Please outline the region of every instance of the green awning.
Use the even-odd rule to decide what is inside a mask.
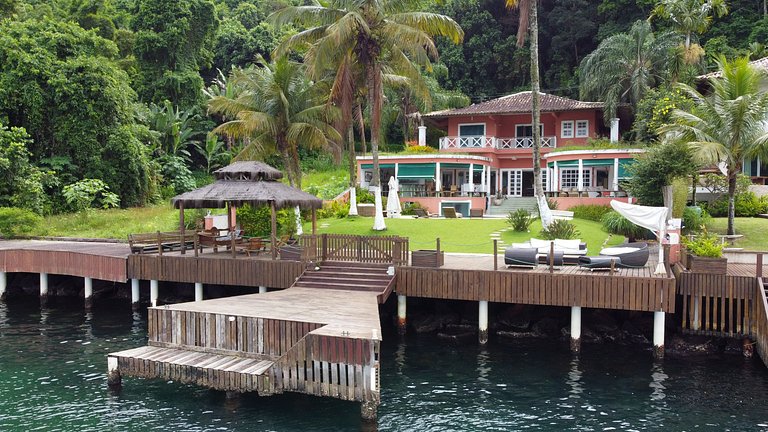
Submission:
[[[614,166],[614,159],[593,159],[582,159],[582,167],[607,166]],[[557,161],[558,168],[565,167],[578,167],[578,160],[569,160],[565,161]],[[620,168],[622,163],[630,163],[635,159],[620,159]],[[549,162],[547,167],[553,168],[555,163]]]
[[[614,159],[592,159],[586,160],[586,158],[583,162],[583,166],[613,166],[614,164]]]
[[[395,165],[396,164],[383,164],[379,164],[380,169],[394,169]],[[373,164],[362,164],[361,167],[363,169],[373,169]]]
[[[398,179],[431,179],[435,178],[435,173],[436,163],[407,164],[400,163],[398,167],[398,171],[397,175]]]
[[[619,173],[618,177],[619,179],[623,179],[630,178],[631,174],[629,173],[627,168],[635,163],[635,159],[621,159],[619,162]]]
[[[441,170],[446,169],[459,169],[468,170],[471,164],[465,163],[440,163]],[[479,164],[474,164],[472,169],[476,172],[480,172],[483,171],[483,165]]]
[[[558,168],[569,167],[578,167],[578,161],[572,160],[568,160],[570,161],[557,161],[557,164]],[[552,162],[548,163],[548,167],[553,168],[554,168],[554,164],[555,163]]]

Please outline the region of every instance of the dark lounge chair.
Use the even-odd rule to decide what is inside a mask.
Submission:
[[[647,264],[649,257],[649,251],[648,244],[643,242],[636,242],[623,244],[613,247],[602,249],[599,254],[600,256],[607,257],[616,257],[620,259],[622,267],[636,268],[643,267]]]

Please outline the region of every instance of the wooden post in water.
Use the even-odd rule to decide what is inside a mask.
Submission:
[[[479,321],[479,344],[486,344],[488,340],[488,300],[479,300],[479,316],[478,314]]]
[[[150,280],[150,302],[152,307],[156,307],[157,305],[159,287],[158,286],[158,280]]]
[[[655,311],[654,314],[653,345],[653,355],[655,359],[662,359],[664,356],[665,322],[665,313],[662,311]]]
[[[581,333],[581,306],[572,306],[571,309],[570,348],[573,353],[580,353]]]
[[[139,310],[140,300],[139,279],[131,279],[131,295],[132,309],[135,311]]]
[[[203,283],[199,282],[195,282],[195,302],[199,302],[203,300]]]
[[[48,298],[48,273],[40,273],[39,277],[40,283],[40,303],[42,307],[47,306]]]
[[[397,297],[398,303],[397,311],[398,313],[398,317],[397,321],[398,333],[402,335],[406,334],[407,329],[406,306],[407,300],[405,295],[399,295],[399,293]]]
[[[92,306],[93,286],[93,280],[89,277],[84,277],[84,304],[86,310],[90,310]]]
[[[0,301],[4,301],[6,298],[7,281],[7,277],[6,272],[2,271],[0,271]]]

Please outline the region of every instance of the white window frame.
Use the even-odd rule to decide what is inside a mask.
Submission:
[[[564,121],[561,121],[561,128],[560,130],[561,134],[561,138],[574,138],[575,128],[575,124],[574,120],[568,120]],[[566,125],[570,125],[570,133],[566,135]]]
[[[558,180],[560,183],[560,188],[564,189],[568,188],[573,189],[578,189],[578,168],[569,167],[560,169]],[[583,188],[589,187],[592,182],[592,170],[588,168],[583,168]]]
[[[585,138],[589,136],[589,121],[587,120],[577,120],[576,119],[574,129],[576,139],[577,138]],[[583,129],[582,127],[581,129],[579,125],[581,123],[585,124],[584,125]]]
[[[487,123],[482,122],[484,123],[459,123],[457,127],[457,136],[461,137],[464,136],[486,136],[487,129],[486,124]],[[461,130],[462,126],[483,126],[483,133],[480,135],[463,135],[461,134]]]

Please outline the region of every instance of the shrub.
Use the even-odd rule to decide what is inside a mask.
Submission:
[[[93,207],[98,207],[106,209],[119,206],[119,198],[117,194],[111,193],[106,183],[98,179],[84,179],[75,183],[65,186],[62,191],[64,197],[69,206],[75,211],[84,211]]]
[[[735,203],[735,217],[753,217],[768,211],[768,201],[764,198],[758,198],[752,191],[736,194]],[[724,217],[728,215],[728,197],[724,196],[708,204],[707,209],[710,214],[715,217]]]
[[[589,220],[593,221],[600,222],[605,214],[611,211],[611,207],[602,205],[579,205],[572,207],[568,209],[574,213],[574,218]]]
[[[330,217],[342,218],[347,217],[349,213],[350,205],[348,202],[334,201],[330,201],[328,202],[324,202],[323,206],[317,213],[317,218],[332,218]]]
[[[423,206],[418,202],[406,202],[402,207],[401,215],[413,215],[415,214],[414,210],[423,208]]]
[[[601,221],[604,230],[610,233],[620,235],[627,237],[630,242],[636,238],[645,236],[646,229],[639,226],[631,222],[615,211],[611,210],[604,215]]]
[[[547,240],[562,239],[575,239],[580,236],[580,232],[576,229],[574,224],[564,219],[559,219],[552,221],[547,229],[542,229],[540,233],[540,237]]]
[[[427,146],[420,146],[416,145],[418,146],[407,146],[404,153],[413,154],[438,153],[437,152],[439,151],[433,147]]]
[[[29,210],[12,207],[0,207],[0,235],[4,237],[11,237],[28,233],[34,230],[41,222],[42,218]]]
[[[357,202],[360,203],[368,203],[373,204],[375,200],[374,195],[367,190],[358,187],[356,190],[356,194]]]
[[[704,229],[702,233],[697,236],[694,240],[690,240],[684,237],[682,239],[683,243],[690,254],[697,256],[702,257],[718,258],[722,257],[723,244],[718,238],[710,234]]]
[[[271,234],[271,212],[269,207],[265,206],[254,208],[248,205],[237,208],[237,220],[246,235],[266,237]],[[293,208],[279,210],[277,213],[277,235],[288,234],[292,234],[296,232],[295,214]]]
[[[705,226],[710,217],[706,210],[699,207],[686,207],[683,212],[683,229],[685,233],[691,233],[700,231],[702,226]]]
[[[527,232],[533,220],[533,219],[528,211],[524,209],[517,209],[516,211],[510,212],[507,218],[507,223],[511,225],[514,231],[519,232]]]

